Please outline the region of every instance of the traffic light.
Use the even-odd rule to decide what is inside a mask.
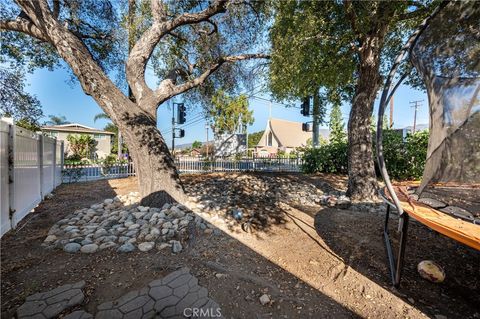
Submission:
[[[302,131],[307,132],[311,131],[310,130],[309,127],[309,123],[302,123]]]
[[[303,101],[301,105],[301,114],[304,116],[309,116],[310,114],[310,97],[306,97]]]
[[[184,124],[186,121],[186,109],[184,105],[184,103],[178,103],[177,106],[177,124]]]
[[[176,138],[183,138],[185,135],[185,130],[183,129],[179,129],[179,136]]]

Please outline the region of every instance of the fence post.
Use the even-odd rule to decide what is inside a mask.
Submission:
[[[39,134],[38,137],[38,144],[37,153],[38,161],[39,173],[40,179],[39,177],[40,183],[40,195],[41,199],[43,199],[45,194],[44,195],[43,183],[45,176],[44,177],[43,166],[43,157],[44,143],[43,134]]]
[[[15,197],[14,193],[15,183],[14,185],[15,179],[15,172],[14,168],[15,156],[15,127],[13,120],[9,123],[8,130],[9,133],[7,145],[8,151],[8,178],[9,186],[8,184],[9,192],[9,217],[12,230],[15,225],[14,218],[15,208]]]

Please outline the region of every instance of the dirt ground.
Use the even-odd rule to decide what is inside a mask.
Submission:
[[[199,233],[180,254],[175,255],[167,250],[118,254],[113,250],[106,250],[93,254],[68,254],[60,250],[46,250],[40,246],[52,225],[73,211],[115,196],[137,190],[136,179],[123,179],[62,185],[56,190],[53,198],[43,202],[14,230],[3,237],[1,243],[1,318],[11,318],[27,296],[34,293],[51,289],[63,284],[86,280],[86,297],[84,303],[85,309],[93,314],[98,304],[115,299],[129,291],[143,287],[149,282],[186,265],[199,280],[199,284],[208,288],[211,297],[220,304],[224,318],[423,318],[480,318],[480,253],[433,232],[415,221],[410,226],[402,286],[399,290],[391,289],[382,233],[384,215],[373,213],[325,208],[320,206],[302,207],[282,203],[280,208],[286,223],[270,227],[268,233],[257,232],[253,234],[227,228],[224,224],[211,222],[224,232],[219,236]],[[422,279],[415,270],[418,261],[432,259],[444,266],[447,276],[443,284],[434,284]],[[345,188],[345,178],[328,175],[309,177],[292,174],[292,182],[299,178],[306,179],[316,186],[340,190]],[[186,175],[182,177],[186,184],[201,186],[202,181],[223,176],[217,175]],[[271,296],[272,303],[263,307],[258,299],[264,292]],[[390,221],[391,235],[395,234],[396,221],[394,215]]]

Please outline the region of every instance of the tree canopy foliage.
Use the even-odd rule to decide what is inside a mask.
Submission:
[[[325,96],[331,102],[351,99],[355,91],[355,85],[358,80],[361,47],[368,44],[368,37],[379,31],[384,33],[380,43],[372,44],[381,47],[381,65],[379,70],[384,76],[405,39],[428,13],[433,9],[434,5],[429,5],[430,1],[340,1],[299,1],[287,0],[276,2],[274,23],[270,33],[272,47],[270,73],[270,88],[278,99],[299,98],[312,94],[319,87],[325,89]],[[381,23],[385,25],[384,30],[379,30]]]
[[[36,97],[30,94],[25,91],[25,75],[21,70],[17,70],[0,67],[0,114],[4,116],[13,117],[18,122],[19,120],[24,128],[34,129],[38,128],[40,119],[43,115],[40,102]]]
[[[230,96],[220,89],[211,99],[211,107],[209,111],[209,114],[212,120],[212,126],[216,134],[222,134],[226,133],[230,134],[238,132],[245,132],[247,125],[250,125],[254,123],[253,112],[248,109],[249,104],[247,95]]]
[[[264,133],[263,129],[262,131],[255,132],[248,135],[248,148],[253,148],[258,145],[259,142]]]

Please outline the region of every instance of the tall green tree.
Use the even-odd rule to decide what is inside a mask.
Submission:
[[[436,5],[430,1],[308,1],[285,0],[276,2],[275,20],[271,29],[272,51],[272,62],[270,71],[271,89],[279,97],[299,96],[310,91],[312,87],[319,87],[325,90],[327,98],[332,102],[351,101],[351,109],[348,124],[348,170],[349,180],[347,193],[355,200],[367,200],[376,196],[377,185],[374,167],[370,123],[375,98],[382,83],[382,75],[391,63],[405,38]]]
[[[244,132],[247,126],[253,124],[254,120],[253,116],[253,112],[248,109],[249,104],[247,95],[229,96],[224,90],[220,90],[214,94],[211,100],[211,107],[209,111],[210,117],[212,120],[212,127],[216,135],[219,134],[227,133],[231,134],[237,132]]]
[[[40,102],[36,96],[32,95],[25,91],[25,74],[19,69],[0,67],[0,115],[9,117],[13,117],[17,124],[25,128],[35,130],[39,129],[39,121],[43,114]],[[1,62],[4,59],[0,59]]]
[[[253,148],[258,145],[259,142],[264,133],[264,131],[258,131],[260,132],[255,132],[248,135],[248,148]]]
[[[202,143],[199,141],[195,140],[192,144],[191,148],[193,149],[197,149],[202,147]]]
[[[168,200],[184,201],[186,197],[173,160],[163,137],[157,128],[157,108],[175,96],[181,94],[203,96],[216,90],[220,84],[233,90],[248,74],[247,66],[234,62],[267,58],[266,54],[258,53],[265,17],[264,2],[250,1],[218,0],[208,2],[193,0],[178,1],[144,0],[130,0],[123,2],[104,0],[63,1],[59,0],[5,0],[0,9],[0,28],[2,32],[2,52],[19,64],[54,68],[63,60],[67,64],[87,95],[91,96],[118,127],[127,144],[135,163],[139,180],[139,190],[146,205],[157,206]],[[158,79],[158,85],[154,87],[147,85],[145,74],[147,67],[152,67]],[[131,94],[126,93],[125,78],[128,84]]]
[[[68,124],[70,123],[64,115],[49,115],[49,120],[48,120],[44,123],[47,125],[61,125]]]
[[[335,103],[337,104],[333,104],[330,114],[329,125],[330,133],[329,140],[334,143],[345,142],[347,135],[345,130],[345,126],[343,121],[340,106],[340,104]]]

